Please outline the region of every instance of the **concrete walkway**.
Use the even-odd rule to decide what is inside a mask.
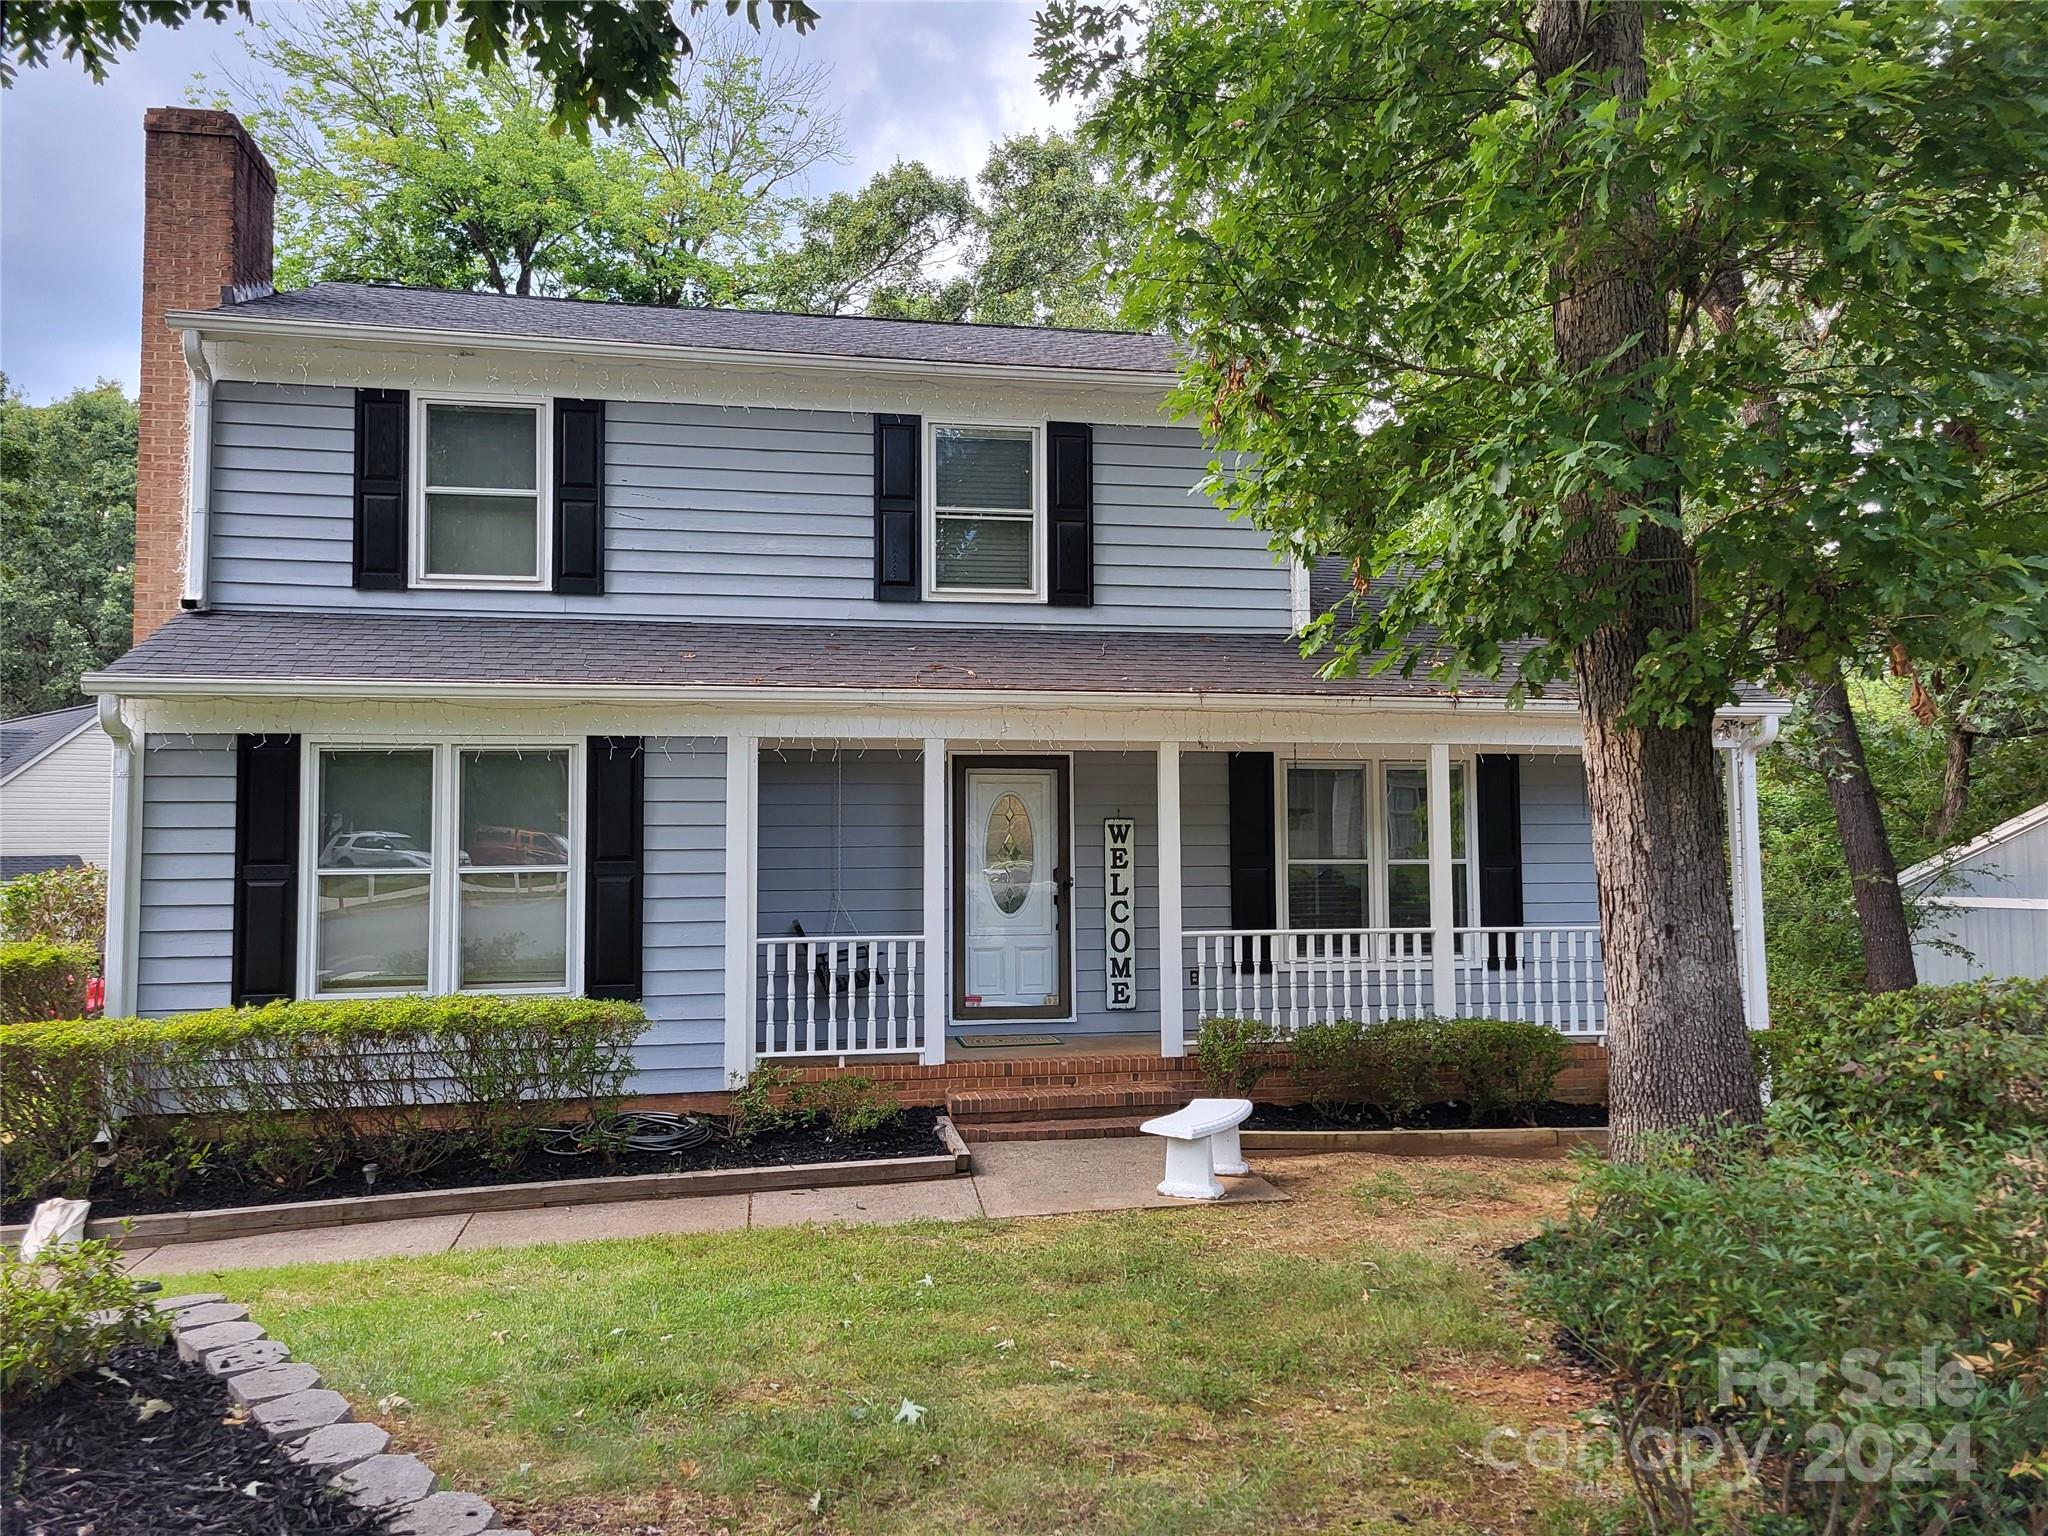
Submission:
[[[1152,1137],[987,1144],[974,1149],[972,1175],[939,1181],[792,1190],[411,1218],[295,1232],[271,1233],[131,1250],[130,1269],[140,1275],[188,1274],[291,1264],[433,1254],[452,1250],[792,1225],[1027,1217],[1194,1204],[1160,1196],[1156,1189],[1163,1167],[1163,1147]],[[1255,1174],[1225,1181],[1227,1203],[1285,1200],[1286,1196]]]

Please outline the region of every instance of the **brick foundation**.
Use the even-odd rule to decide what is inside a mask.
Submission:
[[[164,323],[168,311],[212,308],[221,304],[225,288],[267,287],[271,281],[275,180],[272,169],[241,123],[229,112],[160,106],[145,113],[144,231],[133,633],[138,641],[178,611],[184,584],[188,408],[188,375],[180,335]]]

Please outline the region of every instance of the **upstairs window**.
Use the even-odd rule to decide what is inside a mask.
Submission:
[[[941,597],[970,597],[1031,600],[1041,597],[1042,499],[1037,468],[1040,459],[1039,428],[934,424],[929,429],[931,595]]]
[[[540,405],[422,401],[416,437],[420,463],[415,562],[416,577],[420,582],[476,586],[539,586],[545,581],[546,525],[542,507],[543,463],[546,436]]]

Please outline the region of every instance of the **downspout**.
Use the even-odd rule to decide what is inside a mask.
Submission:
[[[211,400],[213,380],[198,330],[186,329],[180,334],[188,373],[188,470],[185,579],[180,608],[187,612],[205,612],[208,607],[208,558],[210,546],[210,522]]]
[[[135,1002],[135,970],[138,947],[137,916],[139,910],[142,765],[140,744],[123,715],[119,698],[103,693],[97,699],[98,723],[115,747],[110,784],[110,825],[104,969],[103,1016],[114,1018],[133,1016]]]

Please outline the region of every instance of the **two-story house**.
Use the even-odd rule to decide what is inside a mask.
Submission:
[[[1350,593],[1342,571],[1302,569],[1200,493],[1212,454],[1197,428],[1166,415],[1172,349],[1155,336],[628,306],[340,284],[270,291],[270,170],[228,115],[170,108],[149,115],[138,646],[88,682],[117,746],[108,1009],[152,1015],[237,1002],[464,990],[562,992],[641,1000],[650,1016],[637,1086],[650,1095],[715,1093],[760,1060],[940,1064],[987,1057],[1021,1034],[1062,1050],[1179,1057],[1204,1016],[1520,1015],[1596,1043],[1604,1031],[1601,945],[1576,704],[1560,693],[1511,709],[1500,684],[1320,677],[1293,637],[1312,610]],[[1753,1015],[1764,1007],[1753,763],[1778,707],[1763,701],[1727,711],[1732,900]]]

